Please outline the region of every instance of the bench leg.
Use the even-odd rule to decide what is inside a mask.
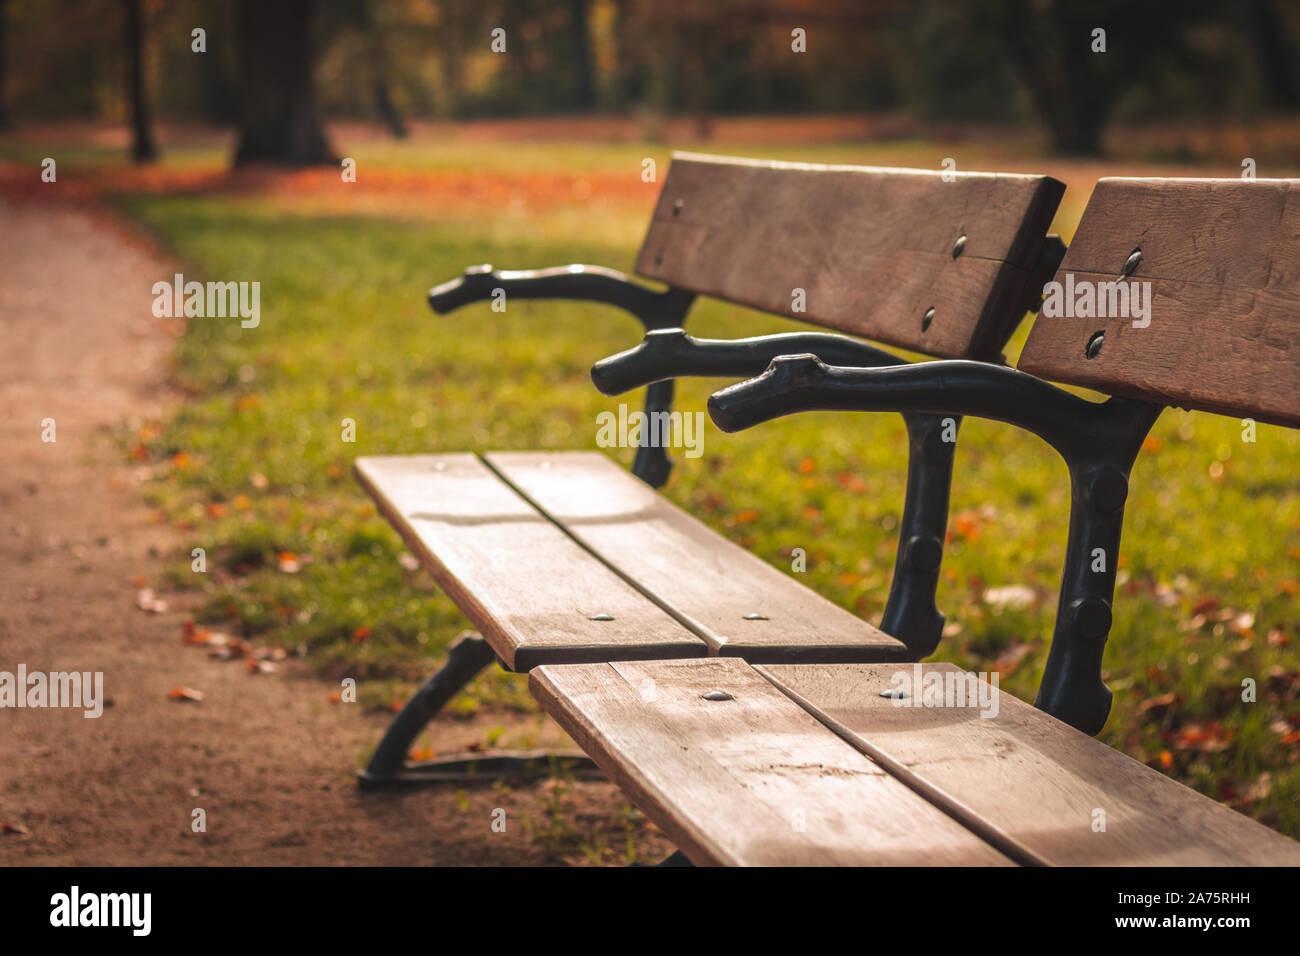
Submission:
[[[593,762],[583,755],[504,751],[456,755],[432,761],[416,762],[408,760],[409,749],[416,738],[447,703],[497,657],[489,644],[478,634],[466,634],[453,643],[444,666],[424,683],[391,722],[365,770],[359,771],[359,785],[364,789],[378,789],[396,785],[477,779],[486,780],[513,777],[546,775],[560,765],[585,774],[597,771]]]

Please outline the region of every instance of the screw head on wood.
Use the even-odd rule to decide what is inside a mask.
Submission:
[[[1123,276],[1130,276],[1134,273],[1142,258],[1142,254],[1140,248],[1133,251],[1127,259],[1123,267],[1122,272]]]
[[[930,307],[923,315],[921,321],[921,330],[924,332],[928,330],[934,318],[935,311],[933,307]]]
[[[603,613],[599,613],[592,616],[588,619],[595,621],[605,622],[614,620],[613,616]]]
[[[961,255],[965,248],[967,236],[963,234],[956,239],[952,249],[952,258],[955,259]]]
[[[1085,348],[1085,354],[1088,359],[1092,359],[1096,357],[1101,350],[1104,340],[1104,331],[1097,331],[1090,337]]]
[[[733,696],[721,691],[711,691],[702,695],[702,699],[713,701],[725,701],[734,700]]]

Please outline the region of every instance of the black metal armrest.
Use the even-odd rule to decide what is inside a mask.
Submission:
[[[640,285],[618,271],[598,266],[578,264],[537,270],[495,270],[488,264],[468,267],[463,276],[434,287],[428,294],[429,305],[437,314],[445,314],[467,304],[491,299],[499,288],[507,298],[584,300],[603,303],[618,307],[637,317],[646,329],[680,326],[695,297],[693,293],[671,288],[661,292]]]
[[[857,339],[831,333],[801,332],[776,334],[731,340],[702,339],[693,337],[680,328],[648,330],[642,342],[633,348],[598,361],[591,369],[592,381],[603,394],[616,395],[656,382],[681,377],[742,376],[758,375],[775,357],[800,353],[811,353],[833,365],[882,366],[902,364],[905,360]]]
[[[931,655],[938,645],[946,618],[934,602],[947,523],[953,453],[960,417],[904,413],[909,439],[907,487],[894,574],[880,627],[904,643],[917,659]],[[822,359],[839,364],[892,366],[906,363],[904,359],[862,341],[833,333],[795,332],[731,340],[695,339],[679,328],[649,331],[639,346],[602,360],[592,367],[592,380],[601,392],[617,394],[648,384],[652,388],[678,377],[756,375],[775,357],[801,351],[815,352]]]
[[[656,291],[634,282],[616,270],[590,265],[573,265],[537,270],[494,270],[489,264],[467,268],[463,276],[434,287],[428,294],[429,305],[437,314],[445,314],[467,304],[492,299],[501,289],[508,303],[511,298],[583,300],[607,304],[620,308],[636,317],[646,330],[681,326],[695,298],[694,293],[674,288]],[[653,487],[661,487],[667,480],[673,464],[662,446],[643,445],[637,449],[632,472]],[[673,382],[654,383],[647,391],[644,409],[648,415],[672,410]]]
[[[761,376],[716,392],[709,400],[710,415],[723,431],[735,431],[797,411],[827,409],[973,415],[1008,422],[1040,436],[1061,454],[1070,470],[1072,494],[1069,539],[1051,648],[1035,705],[1091,735],[1100,731],[1109,713],[1112,695],[1101,679],[1102,654],[1111,624],[1115,577],[1130,470],[1143,441],[1164,407],[1143,401],[1115,397],[1101,403],[1090,402],[1015,369],[966,361],[944,361],[877,369],[830,367],[811,354],[778,357]]]

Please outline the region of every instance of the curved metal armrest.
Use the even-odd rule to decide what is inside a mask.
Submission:
[[[633,348],[598,361],[592,368],[591,377],[598,390],[607,395],[617,395],[636,388],[672,378],[703,376],[751,376],[762,372],[775,357],[798,353],[811,353],[834,365],[883,366],[902,364],[904,360],[872,345],[846,336],[829,333],[807,332],[784,333],[731,340],[700,339],[690,336],[681,328],[648,330],[642,342]]]
[[[492,299],[497,289],[503,290],[506,298],[567,299],[600,302],[621,308],[637,317],[647,330],[680,325],[695,297],[693,293],[671,288],[662,292],[655,291],[632,281],[625,275],[615,270],[592,265],[571,265],[538,270],[495,270],[489,265],[467,267],[463,276],[434,287],[428,294],[429,305],[437,314],[445,314],[467,304]]]
[[[827,409],[974,415],[1004,421],[1032,432],[1051,444],[1065,459],[1071,476],[1070,527],[1052,642],[1035,705],[1084,732],[1095,735],[1104,727],[1112,697],[1101,676],[1102,655],[1112,621],[1115,578],[1130,470],[1145,437],[1164,408],[1148,402],[1118,397],[1094,404],[1015,369],[966,361],[944,361],[890,368],[830,368],[811,354],[775,358],[764,374],[715,393],[709,400],[710,415],[723,431],[735,431],[800,410]]]
[[[576,264],[539,270],[495,270],[489,265],[470,266],[461,277],[439,285],[428,291],[428,303],[435,313],[445,314],[470,303],[492,299],[501,289],[506,298],[586,300],[616,306],[635,316],[646,330],[681,326],[695,298],[694,293],[673,288],[658,292],[636,283],[618,271],[598,266]],[[667,481],[672,465],[663,446],[643,445],[637,449],[632,472],[653,487],[660,487]],[[644,409],[648,415],[670,411],[674,386],[670,381],[655,384],[647,392]]]
[[[794,412],[819,409],[903,412],[978,416],[1006,422],[1033,432],[1054,447],[1069,462],[1089,455],[1100,446],[1130,445],[1136,435],[1138,447],[1153,421],[1143,423],[1133,410],[1156,408],[1148,403],[1114,397],[1102,403],[1090,402],[1026,373],[1008,367],[964,360],[933,361],[887,368],[832,367],[813,354],[781,356],[773,360],[764,374],[713,393],[708,403],[711,416],[722,431],[733,432]]]
[[[945,619],[934,603],[947,520],[953,449],[960,418],[904,413],[909,439],[907,486],[896,565],[880,627],[903,642],[918,660],[937,649]],[[591,371],[594,384],[605,394],[618,394],[647,384],[654,389],[680,376],[754,375],[763,370],[773,358],[794,351],[813,351],[825,360],[844,364],[894,366],[906,360],[854,338],[828,333],[798,332],[729,340],[695,339],[682,329],[650,330],[639,346],[597,362]]]

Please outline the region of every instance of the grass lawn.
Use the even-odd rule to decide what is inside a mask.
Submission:
[[[304,650],[326,674],[363,678],[362,701],[390,703],[433,669],[448,642],[468,624],[403,553],[403,546],[351,479],[350,462],[359,455],[471,450],[595,448],[596,414],[617,404],[590,387],[590,363],[640,340],[635,320],[599,305],[511,302],[504,314],[480,305],[438,318],[423,303],[426,289],[481,261],[516,269],[583,261],[630,269],[657,185],[639,183],[639,156],[668,157],[660,147],[567,144],[444,148],[402,162],[440,172],[533,177],[517,203],[441,214],[437,195],[412,195],[413,215],[306,207],[292,194],[118,194],[114,202],[158,236],[184,264],[186,278],[261,281],[261,326],[244,330],[233,320],[195,319],[177,342],[174,379],[192,396],[170,421],[135,423],[122,435],[126,452],[155,470],[148,491],[161,513],[208,553],[208,575],[191,573],[189,551],[177,554],[172,587],[202,590],[201,619],[217,628]],[[1300,433],[1262,425],[1250,444],[1237,420],[1171,409],[1161,416],[1134,471],[1106,673],[1116,701],[1102,740],[1290,834],[1300,838],[1300,541]],[[708,424],[703,458],[679,461],[665,494],[727,536],[788,572],[794,547],[808,552],[804,583],[867,619],[878,620],[887,591],[902,504],[905,431],[898,416],[816,412],[727,436]],[[971,669],[1001,671],[1002,688],[1031,700],[1046,656],[1067,529],[1068,487],[1064,465],[1042,441],[998,423],[967,420],[958,446],[951,531],[938,601],[950,620],[939,657]],[[934,166],[935,146],[727,149],[738,154]],[[792,330],[792,322],[715,302],[701,302],[687,321],[694,334],[728,337]],[[617,201],[546,196],[547,175],[589,167],[636,183]],[[521,679],[493,673],[460,697],[457,708],[534,708]],[[679,408],[699,411],[718,382],[695,380],[679,385]],[[1064,206],[1058,228],[1071,233],[1087,187]],[[1242,681],[1257,682],[1259,703],[1242,703]],[[355,421],[355,443],[342,441],[344,418]],[[361,177],[373,168],[358,148]]]

